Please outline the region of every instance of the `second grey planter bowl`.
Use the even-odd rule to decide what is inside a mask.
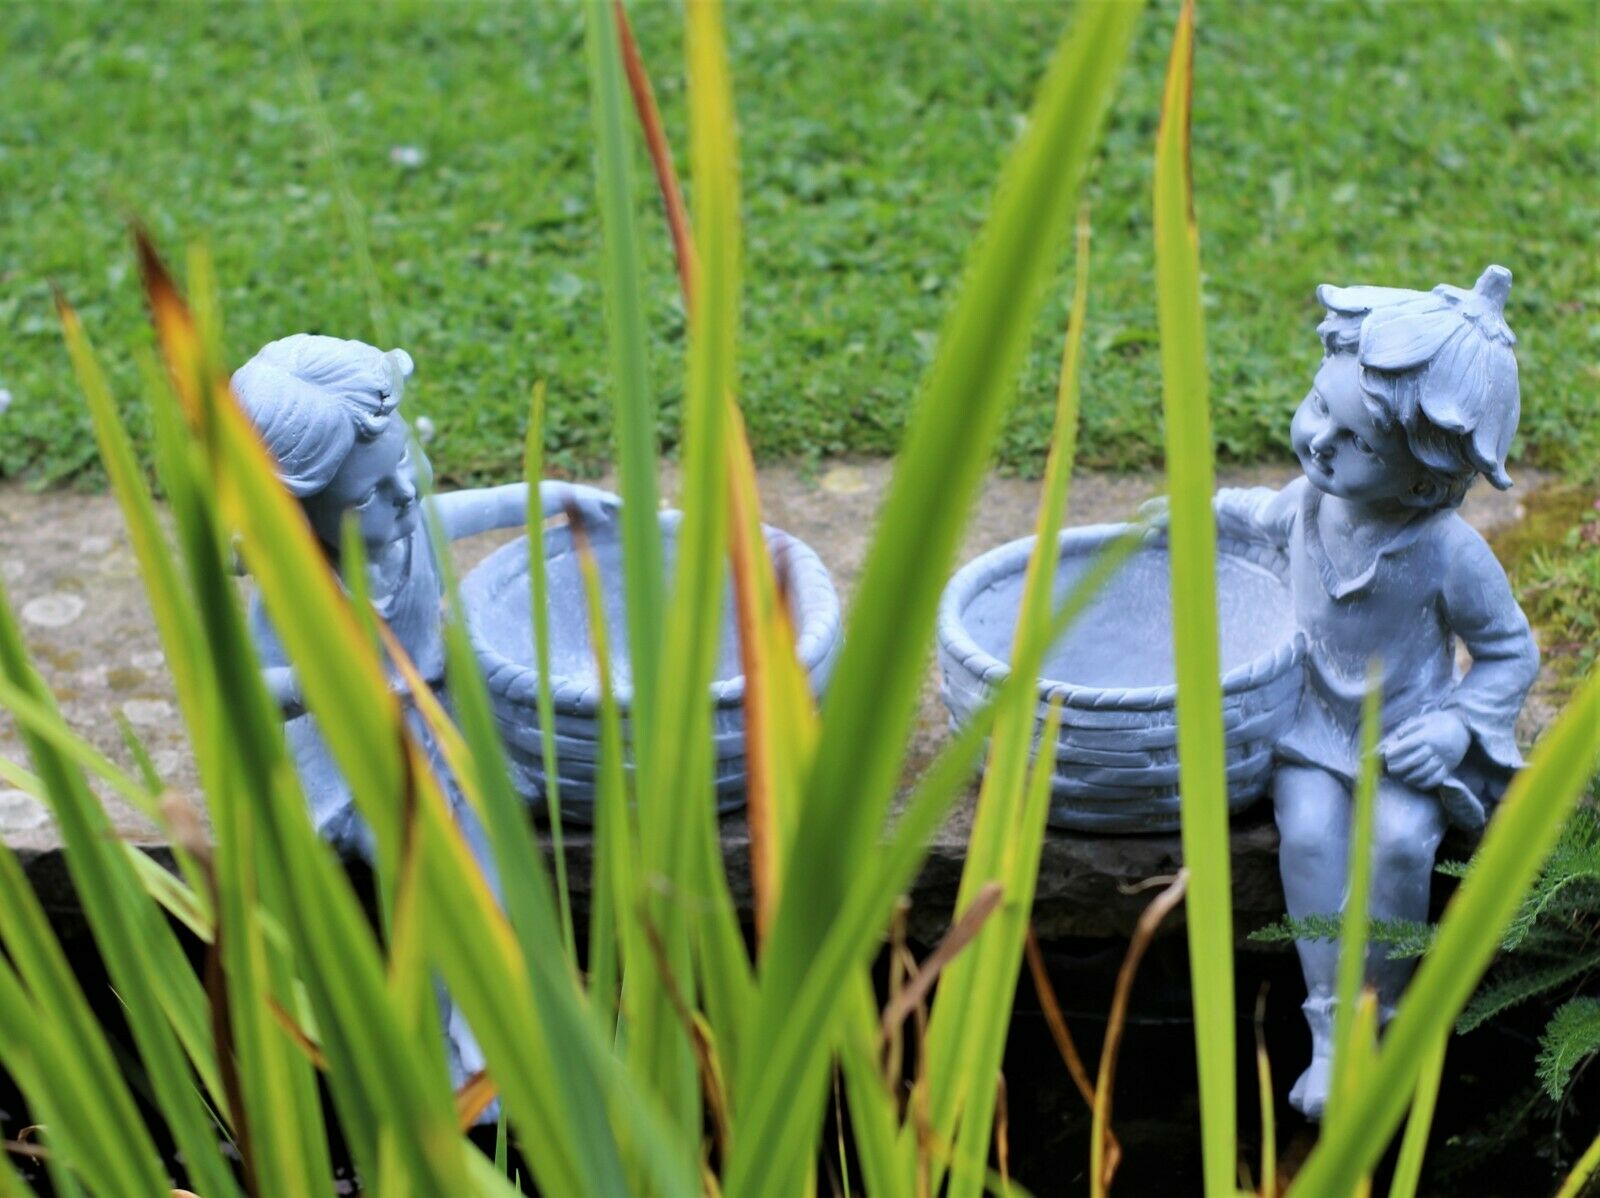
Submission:
[[[537,707],[539,682],[533,644],[526,538],[520,538],[493,552],[466,577],[461,588],[471,640],[486,681],[517,786],[527,799],[542,805],[548,789]],[[563,817],[590,821],[597,793],[600,695],[578,562],[569,528],[563,523],[547,528],[542,536],[547,568],[554,731]],[[841,640],[840,603],[825,566],[807,545],[779,529],[764,527],[768,548],[788,597],[796,631],[796,652],[818,695],[825,685]],[[730,592],[724,603],[723,628],[712,698],[716,796],[719,810],[731,810],[743,802],[745,787],[743,693],[738,637]],[[587,530],[601,580],[614,689],[622,717],[626,768],[631,772],[633,686],[628,653],[620,528],[614,521]],[[682,513],[671,511],[659,516],[669,577]]]
[[[1062,723],[1057,741],[1050,823],[1058,828],[1100,832],[1157,832],[1179,827],[1177,740],[1169,567],[1164,535],[1152,532],[1046,656],[1037,688],[1039,727],[1052,697],[1062,700]],[[1294,716],[1302,686],[1300,645],[1296,634],[1285,556],[1273,545],[1223,536],[1218,541],[1217,581],[1229,807],[1237,811],[1263,793],[1270,777],[1272,745]],[[997,547],[967,564],[948,583],[937,619],[941,691],[954,725],[960,725],[1010,671],[1009,660],[1032,537]],[[1054,588],[1055,603],[1061,603],[1101,550],[1118,538],[1125,526],[1103,525],[1063,531]]]

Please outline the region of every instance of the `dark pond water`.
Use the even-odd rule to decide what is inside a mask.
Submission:
[[[1558,1141],[1554,1107],[1531,1094],[1533,1063],[1545,1011],[1534,1004],[1451,1044],[1422,1193],[1440,1198],[1536,1198],[1553,1193],[1564,1165],[1600,1125],[1600,1075],[1584,1077],[1560,1120],[1566,1143]],[[1115,1090],[1114,1127],[1125,1153],[1114,1194],[1168,1198],[1200,1193],[1199,1119],[1183,937],[1168,936],[1151,947],[1135,986]],[[1089,1112],[1068,1078],[1024,968],[1005,1058],[1012,1175],[1039,1197],[1087,1193]],[[1298,1010],[1301,980],[1292,953],[1243,950],[1236,959],[1241,1016],[1237,1024],[1240,1153],[1254,1170],[1260,1151],[1252,1011],[1262,986],[1267,988],[1264,1028],[1278,1093],[1282,1097],[1310,1048]],[[1124,948],[1121,943],[1095,940],[1052,943],[1045,948],[1050,974],[1080,1052],[1092,1071],[1097,1063],[1114,979]],[[65,938],[75,967],[115,1039],[130,1043],[92,944],[67,924]],[[1314,1143],[1314,1130],[1280,1098],[1276,1107],[1280,1168],[1291,1167]],[[0,1132],[9,1141],[31,1120],[9,1078],[0,1073]],[[22,1173],[44,1195],[52,1192],[37,1161],[12,1156]],[[345,1164],[337,1180],[340,1194],[360,1193],[359,1183]],[[840,1171],[831,1153],[821,1163],[822,1194]],[[176,1185],[184,1181],[181,1164],[163,1140]],[[1385,1193],[1392,1154],[1378,1177],[1377,1193]],[[477,1137],[486,1152],[492,1148],[492,1129]],[[335,1160],[348,1160],[340,1144],[334,1144]]]

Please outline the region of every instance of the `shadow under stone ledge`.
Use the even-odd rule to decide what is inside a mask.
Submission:
[[[1127,939],[1146,906],[1183,863],[1180,834],[1128,835],[1071,834],[1051,830],[1045,838],[1032,918],[1042,943],[1079,939]],[[1284,912],[1277,857],[1278,838],[1269,803],[1262,800],[1236,816],[1231,823],[1233,902],[1236,945],[1244,949],[1281,952],[1287,946],[1251,943],[1248,935],[1278,920]],[[907,934],[913,943],[936,943],[950,923],[964,863],[975,793],[970,793],[932,841],[923,866],[908,895]],[[0,831],[51,917],[73,921],[81,914],[60,840],[51,824],[25,833],[10,833],[0,823]],[[719,821],[724,865],[734,903],[748,926],[752,921],[753,900],[747,821],[740,812]],[[586,918],[595,841],[590,828],[567,821],[563,838],[575,914]],[[172,851],[158,836],[134,835],[129,840],[171,868]],[[1454,832],[1440,851],[1440,860],[1467,857],[1473,844]],[[1179,932],[1185,924],[1182,905],[1161,926],[1162,937]],[[1453,888],[1453,880],[1437,878],[1433,905],[1437,913]],[[548,864],[554,859],[549,828],[541,823],[537,835]]]

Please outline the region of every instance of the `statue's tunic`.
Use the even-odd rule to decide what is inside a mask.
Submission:
[[[448,698],[444,690],[445,660],[440,614],[441,586],[426,523],[420,519],[406,540],[394,584],[389,594],[374,601],[374,608],[408,652],[420,676],[428,682],[448,709]],[[371,861],[375,848],[370,831],[356,810],[353,797],[310,712],[285,721],[285,733],[318,833],[345,853],[356,853]],[[252,598],[250,612],[251,631],[265,669],[291,665],[257,592]],[[414,707],[407,705],[406,718],[410,730],[425,751],[435,776],[440,779],[454,806],[460,806],[456,791],[430,731]],[[392,665],[388,666],[391,677],[399,676]]]
[[[1342,577],[1326,552],[1318,520],[1322,493],[1302,477],[1276,493],[1264,488],[1219,492],[1218,517],[1238,519],[1288,550],[1297,625],[1304,640],[1306,681],[1296,718],[1275,749],[1281,761],[1327,770],[1352,787],[1359,772],[1361,709],[1370,660],[1378,661],[1382,688],[1382,735],[1416,715],[1443,708],[1459,716],[1472,736],[1467,756],[1437,794],[1453,822],[1476,827],[1522,761],[1514,739],[1515,720],[1538,669],[1538,653],[1528,622],[1512,596],[1504,573],[1487,544],[1453,509],[1420,512],[1380,549],[1369,566],[1355,578]],[[1473,660],[1464,675],[1456,667],[1455,637],[1459,637]]]

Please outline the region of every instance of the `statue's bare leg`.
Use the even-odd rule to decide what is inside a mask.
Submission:
[[[1370,909],[1372,920],[1426,921],[1428,915],[1430,888],[1437,850],[1446,827],[1441,803],[1386,776],[1380,781],[1374,818],[1374,852]],[[1391,960],[1388,945],[1374,944],[1369,952],[1366,976],[1378,993],[1381,1020],[1387,1023],[1415,966],[1415,958]]]
[[[1276,819],[1280,834],[1280,867],[1288,913],[1293,918],[1336,914],[1342,909],[1346,886],[1351,798],[1346,785],[1332,774],[1318,768],[1284,765],[1275,771],[1273,787]],[[1307,999],[1303,1006],[1312,1037],[1312,1061],[1290,1092],[1291,1103],[1310,1118],[1319,1118],[1326,1103],[1332,1056],[1332,1008],[1337,976],[1338,945],[1334,940],[1297,940],[1296,945],[1307,987]]]

